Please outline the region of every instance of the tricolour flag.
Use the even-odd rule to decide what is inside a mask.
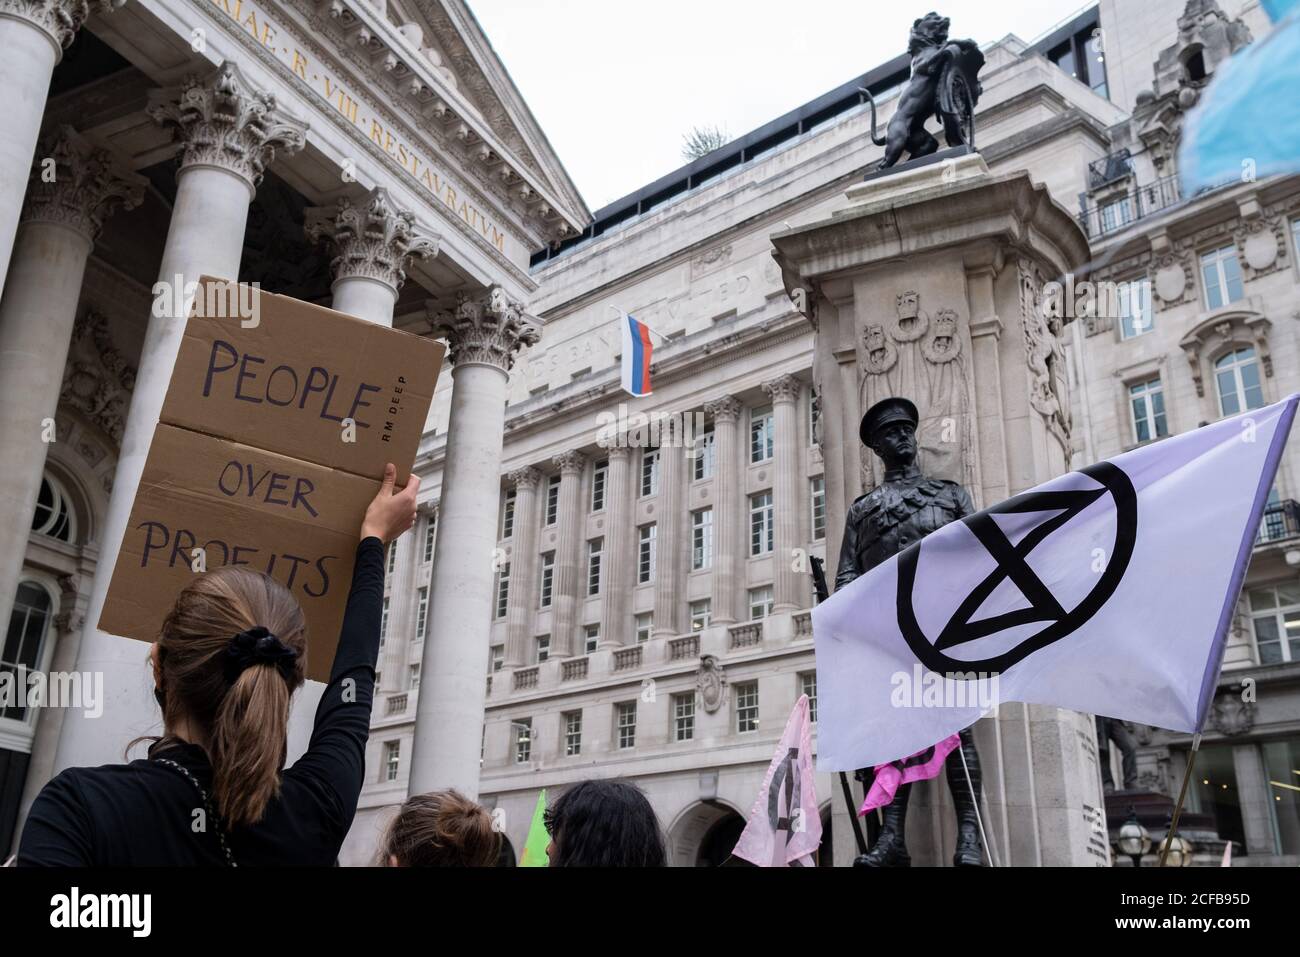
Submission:
[[[812,611],[819,682],[819,770],[853,770],[907,756],[971,724],[1001,700],[1057,706],[1189,733],[1200,730],[1217,681],[1225,638],[1299,396],[1145,446],[1047,482],[983,512],[943,527],[832,595]]]
[[[812,763],[811,730],[808,695],[801,695],[793,709],[750,812],[747,824],[732,854],[759,866],[816,866],[815,853],[821,841],[821,822],[816,797]]]
[[[651,340],[651,332],[646,324],[626,313],[622,313],[622,388],[631,395],[640,397],[651,394],[651,361],[653,348]]]
[[[543,788],[539,793],[521,857],[519,867],[547,867],[550,863],[546,851],[550,838],[545,826],[546,792]]]
[[[859,817],[875,809],[891,804],[899,787],[906,784],[936,777],[944,767],[946,758],[960,743],[959,735],[953,734],[939,743],[906,758],[878,765],[874,768],[873,781],[858,812]]]

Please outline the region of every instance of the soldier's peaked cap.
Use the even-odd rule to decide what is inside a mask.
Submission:
[[[909,400],[899,397],[891,397],[879,401],[869,408],[861,420],[859,434],[863,445],[870,445],[873,435],[882,428],[890,424],[900,421],[909,422],[915,429],[919,422],[919,414],[915,405]]]

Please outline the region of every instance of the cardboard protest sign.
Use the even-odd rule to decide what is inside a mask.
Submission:
[[[417,451],[445,349],[438,342],[379,326],[314,305],[205,277],[200,283],[128,523],[98,628],[114,634],[152,642],[177,595],[199,570],[234,564],[265,572],[287,586],[302,605],[308,624],[308,677],[327,680],[348,594],[361,519],[378,489],[385,462],[397,465],[399,486],[406,482]]]

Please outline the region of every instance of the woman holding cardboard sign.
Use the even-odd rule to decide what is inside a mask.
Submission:
[[[304,682],[305,622],[301,608],[285,588],[267,575],[231,565],[199,576],[181,592],[151,651],[156,696],[162,708],[165,734],[150,747],[148,758],[127,764],[65,770],[48,783],[32,806],[20,843],[20,866],[332,865],[352,822],[362,784],[381,621],[385,547],[414,524],[419,479],[413,475],[404,489],[394,490],[396,469],[388,464],[381,489],[363,517],[350,595],[330,679],[319,705],[309,749],[290,769],[283,770],[291,694]]]

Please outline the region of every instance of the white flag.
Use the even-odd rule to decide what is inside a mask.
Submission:
[[[1199,730],[1217,681],[1225,637],[1300,395],[1282,402],[1154,443],[1048,482],[976,515],[943,527],[837,592],[813,611],[819,694],[818,770],[832,771],[874,766],[914,753],[973,723],[1001,700],[1053,705],[1190,733]]]

